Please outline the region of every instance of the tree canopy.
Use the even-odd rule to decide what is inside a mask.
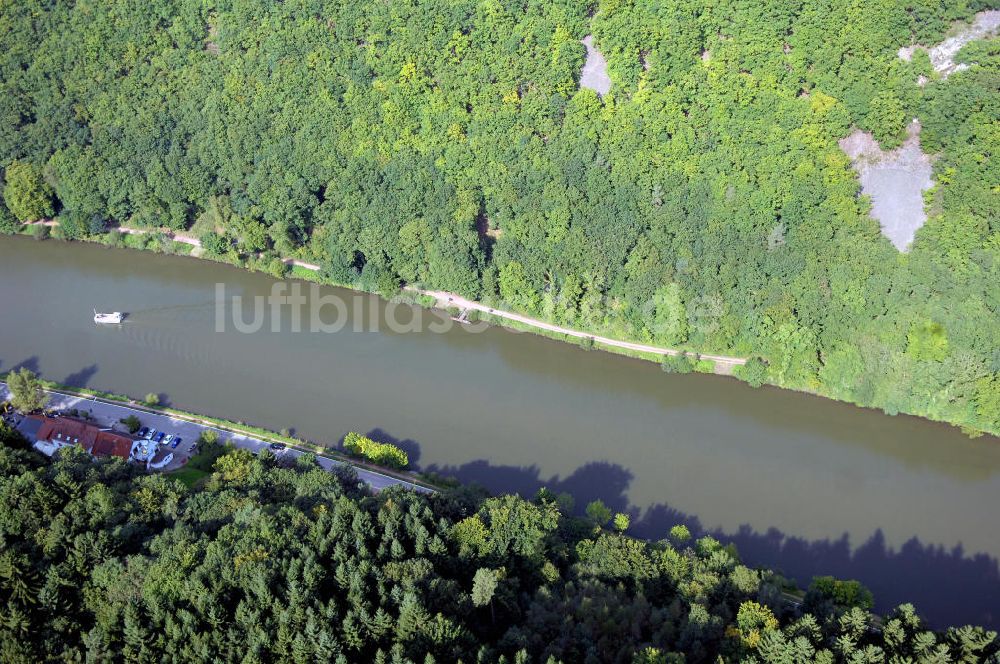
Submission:
[[[351,471],[326,472],[309,455],[294,461],[215,445],[213,472],[203,487],[191,489],[169,475],[148,475],[118,459],[95,459],[70,446],[49,461],[0,428],[0,566],[0,661],[353,662],[417,663],[440,662],[713,662],[718,661],[772,662],[993,661],[1000,646],[995,633],[971,626],[931,632],[908,604],[877,620],[869,611],[872,595],[857,583],[819,577],[799,604],[786,601],[786,582],[772,572],[744,567],[734,550],[709,537],[688,541],[686,529],[674,528],[668,540],[650,543],[595,527],[592,520],[569,516],[543,491],[531,502],[515,496],[491,497],[469,486],[430,496],[395,488],[371,496]]]
[[[24,413],[30,413],[41,409],[47,404],[48,398],[38,377],[35,373],[22,366],[19,370],[10,372],[5,379],[11,395],[11,405]]]
[[[934,43],[988,2],[801,0],[706,3],[689,0],[530,0],[520,3],[426,0],[385,3],[303,0],[42,2],[6,2],[0,36],[0,162],[6,182],[0,228],[12,229],[12,220],[57,214],[67,237],[103,233],[107,223],[193,232],[213,256],[251,257],[281,273],[280,255],[319,263],[327,280],[389,293],[405,282],[453,291],[595,333],[759,359],[747,378],[820,393],[894,413],[903,411],[962,424],[974,430],[1000,431],[1000,290],[1000,166],[994,155],[1000,114],[1000,57],[995,41],[972,42],[957,57],[970,67],[942,79],[921,50],[908,62],[896,56],[901,45]],[[871,132],[887,150],[899,143],[914,116],[922,121],[922,147],[936,156],[926,222],[908,254],[900,254],[879,231],[839,142],[854,126]],[[579,40],[591,32],[607,59],[613,88],[602,98],[577,84],[585,50]]]

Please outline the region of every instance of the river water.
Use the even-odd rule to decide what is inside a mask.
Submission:
[[[245,298],[238,321],[252,321],[251,296],[268,296],[275,281],[269,277],[196,259],[18,237],[0,237],[0,371],[26,364],[49,379],[137,396],[156,391],[177,407],[277,429],[288,428],[306,439],[335,444],[351,429],[401,443],[419,468],[434,469],[495,489],[531,494],[541,486],[574,494],[579,508],[595,498],[632,513],[634,533],[657,539],[678,522],[736,543],[745,561],[776,567],[805,584],[812,574],[830,574],[865,581],[883,608],[909,599],[934,623],[1000,624],[1000,517],[1000,440],[988,437],[970,440],[954,428],[906,416],[894,417],[812,396],[768,388],[754,390],[730,378],[708,375],[666,375],[655,365],[493,327],[475,334],[458,325],[446,333],[390,331],[384,321],[386,303],[376,297],[323,286],[318,295],[344,301],[349,323],[340,333],[293,331],[288,306],[272,331],[269,311],[263,330],[246,334],[235,328],[231,303],[217,329],[216,285]],[[122,326],[96,326],[91,319],[93,308],[130,312]],[[396,321],[422,314],[426,328],[432,313],[396,308]],[[328,306],[320,319],[330,325],[337,311]]]

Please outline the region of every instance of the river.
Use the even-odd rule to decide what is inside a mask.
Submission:
[[[874,591],[881,609],[909,600],[935,624],[1000,624],[1000,519],[1000,441],[987,436],[972,441],[953,428],[904,415],[894,417],[812,396],[770,388],[752,389],[733,379],[710,375],[667,375],[656,365],[494,327],[474,334],[459,324],[446,333],[354,330],[361,321],[382,320],[387,303],[374,296],[323,286],[321,296],[342,298],[352,315],[345,330],[335,333],[293,331],[287,306],[275,328],[242,334],[227,314],[223,331],[217,331],[216,283],[245,298],[242,320],[250,321],[249,297],[271,293],[273,278],[196,259],[18,237],[0,237],[0,370],[26,365],[52,380],[138,396],[154,391],[179,408],[280,429],[314,441],[335,443],[351,429],[401,443],[418,467],[436,470],[492,488],[530,495],[540,486],[574,494],[579,508],[595,498],[633,514],[633,533],[657,539],[678,522],[735,543],[747,562],[776,567],[805,584],[814,573],[861,579]],[[130,312],[122,326],[96,326],[92,320],[92,308]],[[395,317],[433,316],[404,306]]]

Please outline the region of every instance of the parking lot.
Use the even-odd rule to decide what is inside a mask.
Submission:
[[[93,422],[101,426],[110,427],[120,432],[128,432],[120,420],[131,415],[137,416],[143,426],[153,428],[160,432],[181,437],[183,442],[175,449],[168,450],[174,454],[173,460],[162,470],[167,472],[182,467],[194,452],[193,446],[203,431],[212,430],[218,434],[220,442],[229,440],[237,447],[256,453],[270,447],[270,442],[209,425],[202,424],[164,414],[154,413],[128,406],[54,392],[49,392],[49,402],[47,408],[62,411],[74,409],[89,416]],[[377,490],[397,485],[422,492],[431,492],[432,490],[401,479],[369,470],[355,467],[360,480]],[[317,461],[323,469],[330,470],[345,463],[331,458],[318,456]],[[295,458],[305,453],[295,449],[274,450],[276,454]],[[5,383],[0,382],[0,401],[9,399],[9,392]]]

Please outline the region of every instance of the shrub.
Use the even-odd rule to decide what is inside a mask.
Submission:
[[[688,528],[684,524],[679,524],[672,527],[669,532],[671,539],[680,544],[682,544],[690,540],[691,534]]]
[[[13,234],[18,232],[21,228],[21,224],[9,210],[4,203],[0,200],[0,234]]]
[[[53,192],[51,188],[44,180],[40,172],[30,163],[14,161],[6,167],[5,180],[3,195],[7,207],[20,221],[29,221],[49,217],[54,213]]]
[[[804,605],[811,608],[819,608],[823,602],[831,602],[838,610],[845,610],[855,606],[865,610],[871,609],[874,604],[872,593],[857,580],[840,580],[830,576],[814,577],[807,591],[804,601]]]
[[[24,413],[29,413],[43,409],[47,404],[48,398],[37,375],[28,369],[23,367],[19,370],[10,372],[7,377],[7,383],[11,396],[10,403],[16,409]]]
[[[606,506],[604,502],[599,499],[593,501],[586,506],[585,511],[588,518],[598,527],[602,527],[610,521],[612,514],[610,509]]]
[[[133,415],[130,415],[125,418],[123,418],[119,421],[127,427],[130,433],[134,433],[141,428],[141,422],[137,416]]]
[[[199,240],[206,251],[211,254],[222,256],[228,252],[232,245],[231,240],[214,232],[207,232],[200,236]]]
[[[669,373],[685,374],[694,371],[694,363],[690,357],[686,355],[673,356],[669,355],[664,355],[661,361],[661,367],[664,372]]]
[[[206,444],[215,444],[218,442],[219,438],[217,431],[208,429],[202,430],[199,436],[198,442]]]
[[[630,516],[624,513],[618,513],[614,516],[613,523],[614,527],[618,532],[623,533],[627,530],[630,524]]]
[[[701,373],[715,373],[715,363],[713,360],[703,359],[699,358],[694,365],[694,371]]]
[[[40,223],[32,225],[31,230],[32,236],[37,240],[44,240],[48,238],[50,234],[50,230],[49,226]]]
[[[744,380],[753,387],[760,387],[766,381],[767,373],[767,365],[759,358],[750,358],[744,365],[737,367],[735,371],[736,375]]]
[[[389,467],[401,469],[408,465],[408,456],[406,452],[394,445],[386,443],[380,443],[354,432],[350,432],[346,436],[344,442],[344,448],[349,454],[367,459],[377,464]]]
[[[156,393],[147,393],[142,401],[149,406],[157,406],[160,402],[160,396]]]
[[[274,257],[268,261],[266,271],[275,278],[280,279],[284,278],[288,273],[290,269],[288,265],[283,262],[280,257]]]
[[[217,460],[224,455],[233,450],[232,446],[227,446],[219,443],[217,434],[210,440],[206,440],[205,433],[216,433],[214,432],[204,431],[198,440],[198,449],[196,454],[190,458],[187,467],[192,468],[206,472],[212,472]]]

